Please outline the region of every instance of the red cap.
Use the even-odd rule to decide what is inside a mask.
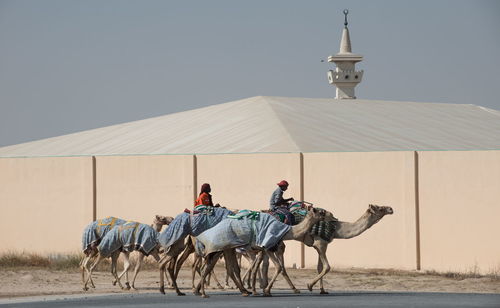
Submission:
[[[285,180],[283,180],[278,183],[276,184],[279,186],[287,186],[290,184]]]

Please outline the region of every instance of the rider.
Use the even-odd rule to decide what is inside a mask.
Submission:
[[[204,183],[201,187],[199,197],[197,198],[195,202],[195,206],[202,205],[210,206],[214,206],[212,200],[212,195],[210,194],[211,190],[210,184],[206,183]]]
[[[217,204],[213,205],[212,199],[212,195],[210,194],[211,190],[210,184],[206,183],[204,183],[201,187],[199,196],[196,200],[194,206],[196,207],[200,205],[210,206],[214,207],[218,207],[221,205]]]
[[[285,180],[283,180],[277,183],[278,187],[272,194],[270,201],[270,210],[276,212],[278,211],[282,213],[286,216],[285,223],[293,224],[295,220],[293,215],[288,209],[289,205],[288,202],[295,200],[292,198],[283,199],[283,193],[288,189],[289,183]]]

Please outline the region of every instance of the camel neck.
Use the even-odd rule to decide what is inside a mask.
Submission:
[[[336,222],[336,226],[335,231],[334,238],[344,239],[348,239],[359,235],[368,229],[382,218],[382,216],[373,215],[370,211],[366,211],[357,221],[353,222],[344,222],[340,221]]]
[[[163,224],[156,222],[155,222],[150,226],[152,227],[158,232],[160,232],[162,228]]]

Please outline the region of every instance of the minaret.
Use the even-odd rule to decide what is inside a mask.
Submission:
[[[333,56],[328,56],[328,62],[334,62],[336,66],[335,70],[330,70],[328,73],[328,77],[329,83],[336,86],[336,99],[356,99],[354,89],[357,84],[361,82],[363,74],[363,71],[355,71],[355,63],[363,60],[362,56],[351,52],[351,45],[348,27],[347,17],[348,11],[346,8],[343,12],[345,16],[344,28],[342,34],[339,53]]]

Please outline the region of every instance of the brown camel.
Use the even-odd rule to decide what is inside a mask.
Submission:
[[[270,296],[270,291],[275,280],[283,269],[283,265],[274,253],[264,247],[257,246],[255,239],[260,238],[267,238],[267,236],[273,237],[277,243],[271,247],[271,249],[281,242],[288,240],[300,240],[308,233],[314,224],[324,218],[326,212],[312,208],[309,208],[306,216],[302,222],[294,226],[287,226],[282,230],[287,230],[279,239],[272,235],[273,230],[267,227],[261,228],[253,226],[248,229],[249,234],[237,234],[233,232],[232,235],[238,237],[238,245],[234,246],[236,244],[216,243],[211,242],[211,238],[216,238],[225,236],[236,229],[243,230],[246,228],[234,227],[239,225],[252,224],[252,219],[241,220],[235,219],[229,224],[220,224],[196,237],[206,248],[205,255],[205,266],[199,283],[197,289],[204,298],[208,297],[204,288],[206,276],[212,271],[220,255],[230,253],[234,254],[234,248],[239,247],[250,247],[253,249],[264,250],[269,256],[275,265],[276,269],[276,273],[264,290],[264,296]],[[253,266],[252,275],[253,273],[253,291],[256,295],[255,285],[256,269],[258,266],[258,261]],[[226,264],[230,268],[234,268],[239,267],[235,258],[226,259],[226,263],[229,261],[232,264]],[[275,220],[272,216],[262,212],[259,219],[262,221]],[[285,225],[276,221],[275,224]],[[228,271],[229,275],[232,272]]]
[[[318,253],[318,261],[317,268],[318,274],[311,282],[306,285],[311,292],[313,287],[320,280],[320,294],[328,294],[324,288],[322,279],[331,269],[327,258],[326,253],[329,244],[335,239],[349,239],[357,236],[361,234],[378,222],[386,215],[393,214],[393,210],[391,207],[374,205],[370,204],[366,212],[355,222],[344,222],[336,220],[331,221],[327,227],[331,229],[332,234],[328,240],[324,239],[318,235],[306,234],[301,241],[307,246],[315,248]],[[264,257],[264,262],[262,266],[263,278],[266,281],[269,263]],[[264,280],[264,286],[266,283]]]
[[[318,276],[313,279],[312,282],[307,284],[309,291],[312,291],[313,286],[320,280],[320,294],[329,294],[324,289],[322,278],[330,271],[330,266],[326,254],[328,245],[335,239],[349,239],[360,235],[382,219],[386,215],[390,215],[394,213],[393,209],[391,207],[374,205],[370,204],[367,210],[359,219],[354,222],[346,222],[338,221],[334,222],[334,230],[333,237],[328,241],[316,235],[307,234],[303,239],[304,244],[310,247],[314,247],[318,253],[318,264],[317,266]]]

